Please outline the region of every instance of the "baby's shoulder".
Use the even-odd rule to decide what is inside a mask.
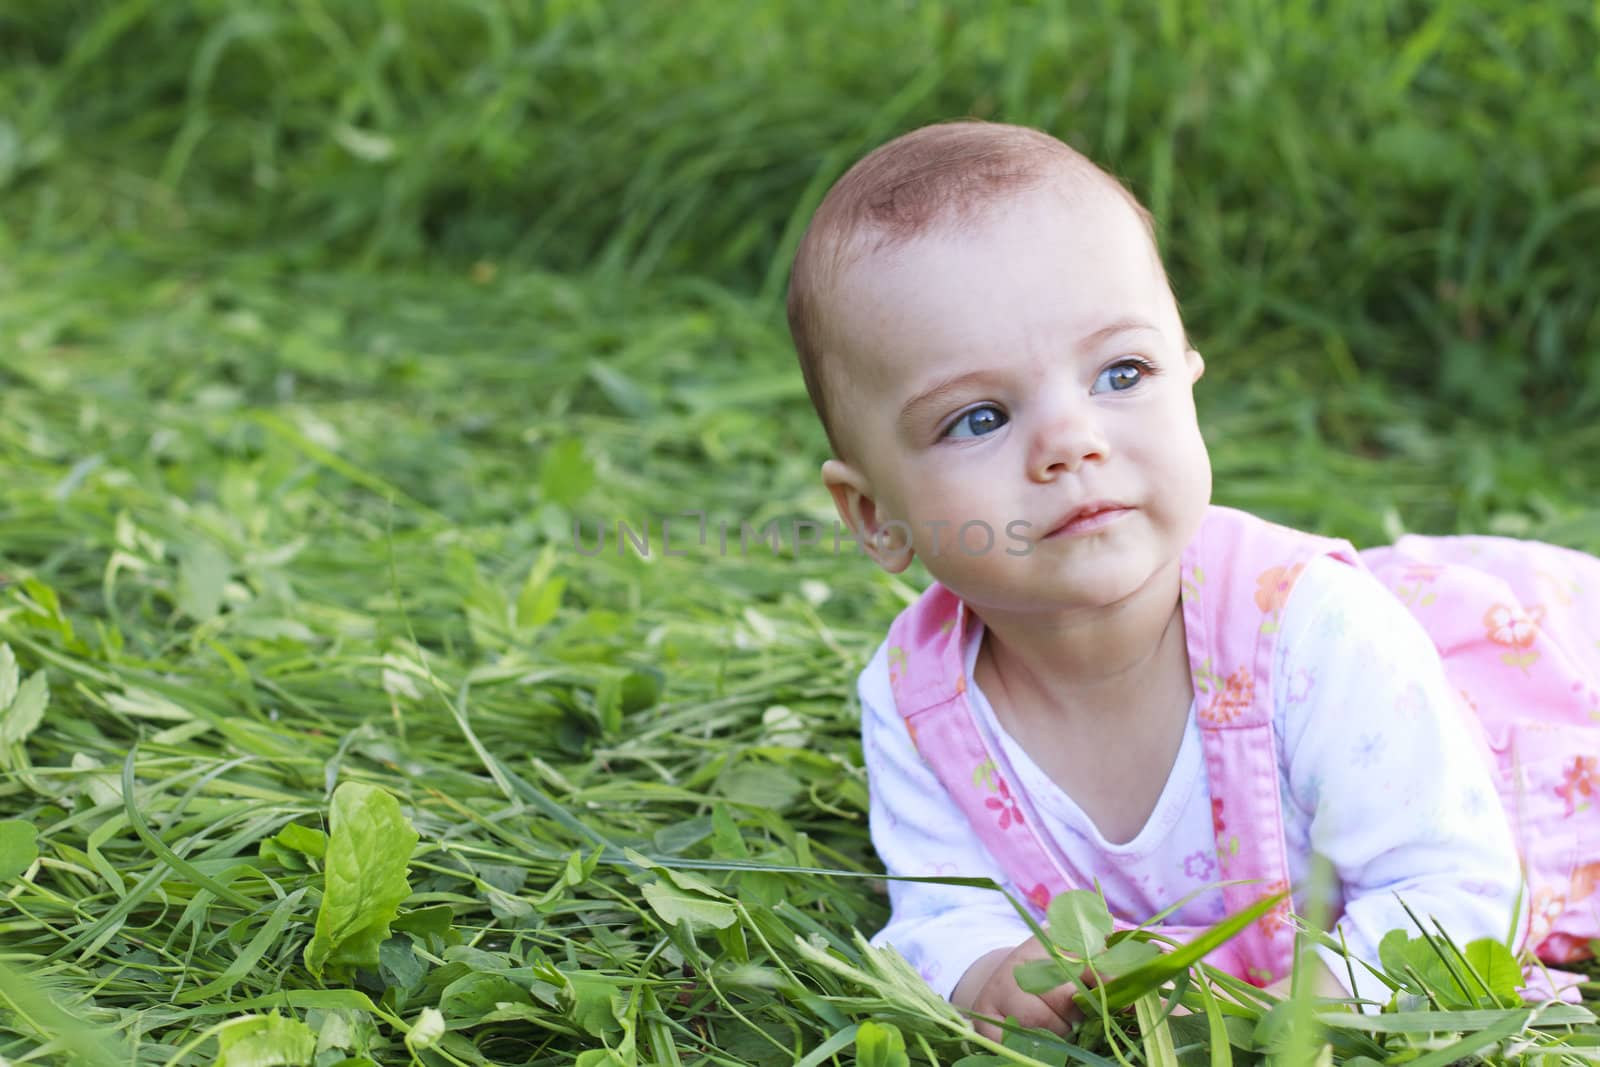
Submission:
[[[1288,650],[1307,647],[1324,650],[1366,648],[1374,644],[1407,646],[1420,641],[1431,649],[1431,644],[1415,619],[1395,595],[1363,566],[1356,566],[1326,555],[1308,560],[1285,604],[1281,621],[1281,644]]]

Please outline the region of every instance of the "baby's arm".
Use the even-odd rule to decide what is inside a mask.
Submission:
[[[1479,753],[1432,641],[1404,606],[1371,576],[1330,560],[1319,560],[1305,570],[1285,611],[1279,651],[1282,739],[1291,802],[1299,811],[1299,844],[1330,860],[1342,886],[1345,910],[1336,927],[1354,956],[1377,964],[1377,943],[1388,930],[1402,926],[1417,935],[1401,900],[1425,923],[1436,919],[1459,945],[1482,937],[1505,938],[1511,923],[1520,884],[1520,863],[1486,763]],[[1355,993],[1382,1002],[1389,991],[1361,966],[1354,966]],[[1332,950],[1320,950],[1324,961],[1344,984],[1350,981],[1349,970]]]
[[[893,911],[888,925],[872,939],[875,945],[892,945],[914,966],[934,990],[957,1006],[1000,1018],[1013,1014],[1024,1024],[1064,1031],[1063,1015],[1070,1010],[1070,986],[1041,997],[1021,992],[1012,976],[1015,966],[1044,952],[1005,895],[991,889],[891,880],[888,887]],[[869,776],[871,832],[876,849],[889,875],[988,877],[1016,892],[931,769],[917,753],[892,699],[884,647],[879,650],[860,678],[858,691],[862,707],[863,756]]]

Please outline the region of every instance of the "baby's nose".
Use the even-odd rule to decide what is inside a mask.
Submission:
[[[1091,410],[1079,406],[1076,410],[1055,412],[1033,439],[1029,463],[1030,474],[1035,480],[1048,481],[1062,472],[1077,472],[1085,463],[1106,459],[1110,448],[1102,426]]]

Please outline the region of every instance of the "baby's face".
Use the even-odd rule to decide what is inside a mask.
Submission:
[[[872,529],[894,519],[909,524],[913,548],[934,576],[976,607],[1027,612],[1109,606],[1167,573],[1199,525],[1210,496],[1210,467],[1193,408],[1192,387],[1204,364],[1185,344],[1181,320],[1148,236],[1131,207],[1110,189],[1046,187],[1011,198],[968,227],[946,226],[888,252],[874,253],[848,267],[836,287],[829,330],[835,428],[850,454],[825,466],[824,477],[846,517]],[[878,556],[893,571],[906,564],[910,553]]]

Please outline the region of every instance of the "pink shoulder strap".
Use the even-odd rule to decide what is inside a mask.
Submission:
[[[1229,508],[1213,507],[1182,559],[1182,603],[1198,723],[1210,787],[1220,872],[1230,882],[1222,890],[1229,912],[1242,911],[1263,897],[1289,889],[1286,847],[1280,803],[1280,775],[1271,701],[1281,612],[1306,562],[1323,554],[1360,566],[1352,545],[1294,531]],[[1288,899],[1239,936],[1239,950],[1246,962],[1245,979],[1264,985],[1287,973],[1294,953]]]
[[[988,737],[968,705],[965,665],[961,657],[969,615],[962,600],[936,582],[890,626],[888,656],[891,687],[913,743],[993,856],[1040,916],[1051,898],[1066,890],[1093,885],[1092,879],[1071,868],[1065,856],[1037,828],[1042,824],[1028,795],[1011,787],[1016,779],[996,738]]]

